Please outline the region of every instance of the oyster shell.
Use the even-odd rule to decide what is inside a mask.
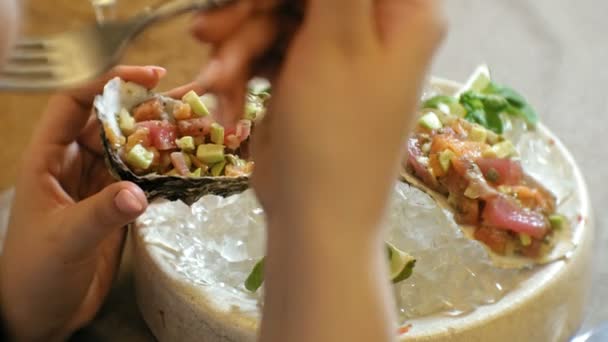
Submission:
[[[539,258],[531,258],[515,254],[507,255],[501,255],[495,252],[484,243],[480,241],[478,241],[485,249],[493,264],[497,267],[507,269],[516,269],[529,268],[535,265],[542,265],[566,258],[572,251],[576,247],[573,241],[572,228],[570,224],[559,230],[555,230],[541,254]],[[431,189],[404,168],[402,168],[400,175],[402,181],[425,192],[444,210],[450,213],[454,213],[454,209],[448,202],[447,197]],[[468,238],[476,242],[474,235],[476,227],[468,225],[457,224],[463,234]],[[531,182],[535,180],[530,179]]]
[[[206,176],[198,177],[171,176],[154,173],[143,175],[136,174],[122,159],[119,154],[120,146],[113,144],[111,140],[125,139],[118,122],[118,113],[124,108],[129,111],[139,104],[154,98],[160,99],[166,113],[172,113],[172,107],[179,101],[174,99],[154,93],[137,84],[124,81],[119,78],[114,78],[105,85],[103,92],[95,98],[93,109],[101,125],[101,136],[104,148],[106,163],[113,177],[119,180],[131,181],[139,186],[145,193],[149,200],[157,198],[164,198],[172,201],[180,200],[190,205],[205,195],[210,194],[226,196],[241,192],[247,189],[249,185],[249,176],[231,177],[222,176],[218,177]],[[260,99],[249,96],[248,101],[255,101]],[[263,101],[254,104],[260,106]]]

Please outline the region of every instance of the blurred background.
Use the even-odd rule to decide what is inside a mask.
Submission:
[[[489,63],[496,80],[520,90],[537,109],[543,122],[556,133],[573,153],[587,179],[595,212],[595,221],[597,229],[594,284],[585,328],[593,326],[608,318],[608,283],[607,254],[604,250],[608,244],[608,212],[605,208],[608,201],[608,187],[603,177],[608,174],[608,147],[602,138],[608,131],[608,97],[606,93],[608,86],[608,44],[605,37],[608,27],[605,16],[608,11],[608,2],[596,0],[445,0],[450,27],[449,34],[433,66],[434,75],[461,81],[480,63]],[[167,68],[169,72],[159,87],[163,90],[190,81],[205,63],[208,50],[194,41],[188,33],[189,15],[164,24],[155,26],[145,32],[129,49],[123,63],[128,64],[156,64]],[[44,107],[48,94],[2,93],[0,97],[2,105],[2,134],[0,138],[0,157],[4,164],[0,171],[0,190],[13,185],[22,149],[29,139],[32,128]],[[90,0],[29,0],[23,2],[24,20],[24,35],[47,34],[75,28],[96,20]],[[132,341],[140,340],[133,335],[141,326],[134,308],[127,308],[123,320],[107,314],[101,314],[96,334],[88,335],[88,341],[105,335],[105,329],[112,329]],[[128,16],[158,1],[142,0],[118,0],[115,11],[118,17]],[[133,301],[127,293],[114,295],[109,305]]]

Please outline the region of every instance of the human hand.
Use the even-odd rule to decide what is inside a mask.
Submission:
[[[114,183],[104,163],[98,120],[91,113],[92,101],[109,79],[117,76],[153,89],[166,71],[158,67],[117,67],[108,75],[88,86],[52,97],[24,154],[7,234],[0,263],[0,286],[2,317],[7,330],[16,341],[45,341],[62,340],[93,319],[109,290],[119,263],[125,232],[124,226],[131,222],[145,210],[147,203],[144,193],[134,184],[127,182]]]
[[[261,335],[263,341],[389,341],[395,337],[393,308],[387,280],[388,275],[379,224],[404,151],[406,135],[411,128],[424,78],[444,30],[437,0],[314,0],[295,2],[270,0],[266,1],[240,1],[235,5],[220,11],[199,15],[193,31],[200,40],[214,44],[213,60],[199,81],[206,87],[220,96],[220,117],[229,124],[242,115],[242,99],[246,81],[262,67],[272,75],[273,95],[267,115],[256,128],[253,138],[253,156],[256,162],[252,184],[267,214],[268,224],[267,256],[265,260],[265,301]],[[280,59],[268,65],[269,51],[285,41],[279,32],[287,32],[289,38]],[[285,16],[268,8],[287,4],[300,11],[301,15]]]
[[[246,81],[258,71],[260,61],[267,62],[268,54],[287,33],[291,38],[284,52],[285,58],[271,65],[274,86],[271,106],[264,122],[257,127],[254,139],[254,156],[256,163],[253,185],[268,211],[288,212],[290,208],[298,208],[302,216],[309,217],[315,212],[324,217],[329,209],[341,220],[348,218],[356,226],[375,227],[384,207],[389,189],[393,183],[418,100],[420,88],[434,52],[442,37],[443,25],[439,14],[438,1],[417,0],[319,1],[265,1],[243,1],[220,11],[202,14],[196,20],[193,31],[200,40],[214,44],[212,60],[201,79],[203,85],[224,99],[220,114],[226,122],[233,122],[242,115],[242,100]],[[280,8],[286,4],[301,11],[301,15],[283,16]],[[308,208],[313,212],[303,213]]]

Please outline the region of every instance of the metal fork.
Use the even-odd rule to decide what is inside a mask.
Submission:
[[[8,62],[0,72],[0,90],[39,91],[50,90],[69,87],[73,87],[102,75],[118,63],[130,41],[136,37],[142,30],[152,23],[179,15],[190,11],[209,10],[221,7],[235,1],[233,0],[173,0],[152,9],[146,9],[141,13],[125,21],[108,21],[90,26],[77,31],[64,33],[44,38],[26,38],[19,41],[9,55]]]

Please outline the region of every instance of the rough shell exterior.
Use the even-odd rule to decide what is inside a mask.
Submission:
[[[122,136],[116,120],[116,115],[123,107],[129,109],[142,102],[153,97],[159,97],[168,103],[174,100],[156,95],[138,85],[116,78],[107,83],[102,94],[96,97],[94,104],[94,111],[102,126],[101,135],[105,153],[106,162],[111,173],[117,180],[131,181],[139,186],[146,194],[149,200],[164,198],[172,201],[180,200],[190,205],[202,197],[209,194],[228,196],[242,192],[249,187],[249,177],[232,178],[228,177],[211,177],[189,178],[170,176],[151,175],[139,176],[132,172],[119,156],[116,149],[109,142],[103,128],[105,123],[118,136]]]

